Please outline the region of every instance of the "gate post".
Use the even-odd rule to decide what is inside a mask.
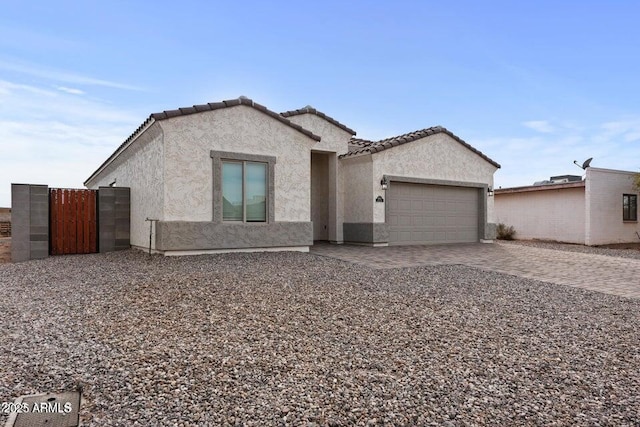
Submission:
[[[99,187],[98,192],[98,245],[100,253],[128,249],[130,248],[130,189],[127,187]]]
[[[49,255],[49,202],[48,185],[12,184],[12,232],[11,247],[12,261],[17,262],[45,258]]]

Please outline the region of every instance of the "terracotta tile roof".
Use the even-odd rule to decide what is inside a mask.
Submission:
[[[170,110],[159,113],[154,113],[149,116],[155,120],[162,120],[174,117],[193,114],[241,105],[249,106],[256,109],[293,128],[311,138],[320,142],[320,137],[285,118],[284,116],[272,111],[248,98],[244,97],[239,98],[225,101],[191,106],[193,107],[180,108],[176,110]]]
[[[359,150],[374,143],[374,141],[367,140],[359,138],[352,137],[348,142],[348,151],[351,152]]]
[[[445,133],[478,155],[485,160],[498,168],[502,167],[498,163],[488,157],[442,126],[436,126],[377,141],[367,144],[368,140],[355,139],[356,142],[349,142],[354,145],[359,145],[363,147],[344,154],[338,157],[342,158],[365,154],[372,154],[378,152],[400,145],[414,141],[434,134]]]
[[[375,142],[370,140],[367,140],[359,138],[352,137],[349,142],[349,145],[353,145],[357,146],[364,147],[374,144],[375,144]]]
[[[283,117],[289,117],[297,115],[306,114],[313,114],[324,119],[329,122],[352,135],[356,135],[356,132],[334,119],[321,112],[310,106],[305,107],[297,110],[293,110],[280,113]]]
[[[252,107],[263,113],[268,115],[292,128],[317,141],[320,141],[320,136],[316,135],[300,126],[292,122],[276,112],[272,111],[248,98],[242,96],[236,99],[227,100],[220,102],[197,105],[190,107],[180,108],[176,110],[168,110],[158,113],[153,113],[113,152],[109,158],[98,167],[87,180],[84,181],[84,185],[96,175],[122,152],[128,145],[132,141],[139,136],[140,132],[155,121],[161,121],[175,117],[193,114],[241,105]]]

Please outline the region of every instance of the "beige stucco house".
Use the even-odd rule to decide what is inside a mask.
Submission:
[[[590,245],[638,242],[640,230],[637,212],[638,189],[634,188],[633,183],[634,172],[588,167],[584,180],[500,189],[496,189],[494,199],[497,222],[513,226],[516,231],[516,239],[536,239]]]
[[[247,98],[241,98],[152,114],[84,183],[89,188],[111,185],[129,187],[131,195],[131,246],[145,249],[149,243],[149,218],[158,220],[151,239],[152,250],[168,255],[240,250],[306,250],[317,240],[375,245],[489,241],[494,237],[493,198],[486,195],[493,184],[493,175],[499,165],[444,128],[434,127],[380,141],[357,139],[354,131],[330,117],[310,107],[278,114]]]

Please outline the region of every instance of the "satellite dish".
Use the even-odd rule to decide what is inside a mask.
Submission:
[[[585,161],[584,161],[582,165],[580,165],[575,159],[573,163],[580,167],[584,170],[589,167],[590,167],[590,164],[593,159],[594,158],[590,158]]]

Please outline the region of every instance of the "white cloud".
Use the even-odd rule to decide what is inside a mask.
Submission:
[[[80,97],[67,91],[54,91],[32,86],[0,80],[0,206],[10,206],[10,183],[15,182],[43,184],[61,187],[83,188],[83,182],[146,117],[142,114],[118,109],[97,100]]]
[[[18,61],[10,61],[0,58],[0,69],[19,73],[54,81],[68,83],[76,85],[80,85],[99,86],[118,89],[136,91],[143,91],[144,89],[140,87],[132,85],[100,79],[73,73],[44,67],[40,65],[21,63]]]
[[[548,121],[542,120],[536,120],[532,121],[522,122],[522,124],[527,127],[541,133],[551,133],[556,130]]]
[[[600,138],[604,141],[611,140],[619,140],[627,142],[640,141],[640,118],[625,118],[625,119],[603,123],[601,126]]]
[[[85,92],[79,89],[71,88],[63,86],[57,86],[59,87],[55,87],[60,91],[65,92],[70,94],[79,95],[83,95],[86,93]]]
[[[467,141],[503,166],[495,175],[495,187],[508,187],[530,185],[537,181],[547,179],[551,176],[565,174],[582,175],[585,173],[572,162],[576,160],[581,164],[586,158],[594,157],[591,166],[595,167],[636,171],[640,170],[640,146],[637,142],[640,138],[640,117],[588,125],[557,126],[554,133],[543,133],[527,138],[506,135],[484,140]]]

